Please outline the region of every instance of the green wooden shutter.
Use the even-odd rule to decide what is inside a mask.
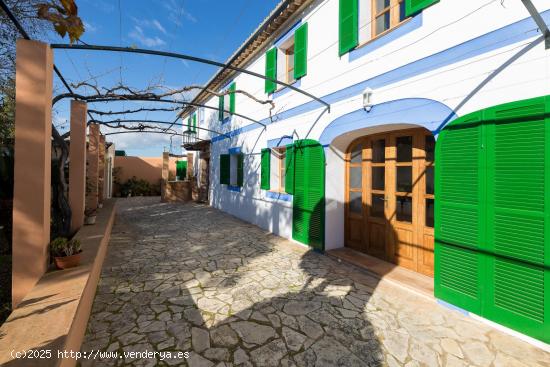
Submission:
[[[435,293],[436,297],[548,343],[550,339],[550,312],[548,299],[550,292],[550,271],[548,267],[550,253],[550,144],[550,96],[500,105],[470,114],[454,121],[442,131],[436,145],[436,185],[437,199],[435,205]]]
[[[245,154],[241,153],[237,155],[237,184],[238,188],[243,186],[244,176],[244,155]]]
[[[271,150],[267,148],[261,150],[261,189],[266,190],[270,190],[270,164]]]
[[[405,0],[405,7],[406,17],[409,17],[422,11],[423,10],[436,3],[440,1],[438,0]]]
[[[189,116],[187,122],[187,128],[186,132],[190,132],[192,131],[191,126],[191,116]]]
[[[230,113],[233,114],[235,113],[236,109],[236,95],[234,91],[236,90],[236,84],[234,81],[230,86],[229,88],[230,92]]]
[[[230,183],[230,155],[228,154],[221,154],[220,157],[220,184],[224,184],[229,185]]]
[[[193,132],[196,133],[197,131],[197,117],[196,112],[193,116]]]
[[[339,0],[339,54],[340,57],[358,45],[358,0]]]
[[[436,184],[437,200],[435,200],[435,216],[436,220],[435,233],[436,243],[435,255],[437,259],[435,266],[435,293],[437,297],[447,300],[451,300],[453,304],[479,314],[481,307],[481,279],[483,279],[483,260],[478,251],[480,245],[485,243],[484,220],[483,210],[485,197],[484,178],[480,171],[484,164],[482,133],[482,120],[481,113],[473,113],[455,121],[442,131],[436,145]]]
[[[289,194],[294,194],[294,161],[295,163],[294,154],[294,145],[292,144],[286,146],[285,170],[285,192]]]
[[[550,148],[550,117],[550,96],[514,102],[488,109],[485,113],[485,119],[488,123],[486,136],[487,166],[487,251],[495,256],[487,256],[487,283],[483,316],[537,338],[550,343],[550,292],[548,263],[550,248]]]
[[[273,48],[266,52],[266,61],[265,76],[273,79],[277,79],[277,48]],[[276,83],[270,80],[265,80],[265,93],[269,94],[275,91],[277,87]]]
[[[308,23],[305,23],[298,28],[295,32],[294,41],[295,39],[294,50],[294,78],[299,79],[307,74],[307,56],[308,34]]]
[[[295,173],[293,201],[293,239],[308,245],[320,251],[324,251],[325,185],[325,159],[323,147],[316,141],[307,139],[305,140],[300,140],[294,143],[294,157],[295,163],[294,167]]]
[[[219,121],[223,121],[224,119],[224,95],[222,95],[218,97],[219,101],[219,105],[218,109],[219,115]]]

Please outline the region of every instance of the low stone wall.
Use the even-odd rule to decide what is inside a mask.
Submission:
[[[169,181],[161,185],[161,202],[186,202],[192,200],[191,185],[191,181]]]
[[[50,271],[45,274],[19,304],[0,329],[0,366],[76,366],[76,360],[72,358],[58,358],[58,351],[79,352],[85,332],[114,221],[116,198],[104,201],[104,207],[98,212],[96,225],[82,227],[75,237],[81,241],[83,251],[81,265],[71,269]],[[16,357],[12,352],[30,351],[43,351],[39,360],[39,353],[32,359]],[[46,351],[50,351],[51,356],[47,358]]]

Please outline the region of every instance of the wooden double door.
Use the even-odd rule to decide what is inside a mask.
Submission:
[[[412,129],[362,137],[351,144],[346,155],[346,205],[345,236],[346,246],[426,275],[433,276],[434,262],[434,187],[435,141],[432,134],[424,129]]]

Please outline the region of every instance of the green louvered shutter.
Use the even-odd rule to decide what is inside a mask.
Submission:
[[[307,139],[295,142],[294,157],[295,163],[294,170],[295,178],[294,182],[293,211],[293,239],[308,245],[320,251],[324,251],[325,185],[325,159],[323,147],[317,141]]]
[[[266,190],[270,190],[270,164],[271,150],[267,148],[261,150],[261,189]]]
[[[220,157],[220,184],[230,185],[230,155],[228,154],[221,154]]]
[[[273,79],[277,79],[277,48],[273,48],[266,52],[266,59],[265,76]],[[265,82],[265,93],[269,94],[275,91],[278,85],[274,82],[266,79]]]
[[[435,296],[478,314],[481,309],[481,279],[483,279],[483,259],[477,250],[485,243],[485,231],[481,230],[484,226],[485,189],[484,178],[480,171],[484,164],[482,133],[483,127],[481,113],[472,113],[454,121],[441,132],[436,145],[436,186],[437,200],[435,200]]]
[[[192,131],[191,126],[191,116],[189,116],[187,122],[187,131],[185,132],[190,132]]]
[[[193,116],[193,132],[196,133],[197,131],[197,117],[196,112]]]
[[[285,192],[289,194],[294,194],[294,161],[295,163],[294,154],[294,145],[292,144],[286,146],[285,170]]]
[[[357,46],[358,42],[358,0],[339,0],[339,55],[341,56]]]
[[[307,74],[307,56],[308,34],[308,23],[305,23],[298,28],[295,32],[294,57],[294,78],[299,79]]]
[[[245,154],[241,153],[237,155],[237,184],[238,188],[243,186],[244,176],[244,155]]]
[[[406,17],[408,17],[420,12],[426,8],[440,1],[438,0],[405,0],[405,7]]]
[[[548,261],[550,250],[550,127],[550,96],[509,103],[491,108],[483,113],[488,122],[486,135],[487,161],[487,251],[496,256],[487,256],[487,283],[483,316],[487,318],[546,342],[550,342],[550,293]]]
[[[223,121],[224,117],[224,95],[222,95],[218,97],[219,101],[218,111],[219,115],[219,121]]]
[[[550,250],[550,122],[550,97],[541,97],[497,106],[470,114],[454,121],[442,131],[436,145],[436,186],[437,198],[435,205],[435,297],[548,343],[550,339],[550,314],[548,298],[550,293],[550,271],[547,266]]]
[[[230,85],[229,89],[230,93],[229,98],[230,96],[230,113],[233,114],[235,113],[236,109],[236,92],[235,94],[236,87],[236,83],[234,82]]]

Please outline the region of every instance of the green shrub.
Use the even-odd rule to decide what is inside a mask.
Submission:
[[[62,257],[69,256],[80,253],[82,250],[80,241],[76,239],[69,240],[63,237],[59,237],[50,242],[50,250],[51,256],[56,257]]]
[[[139,179],[134,176],[128,180],[120,186],[120,190],[121,196],[125,197],[130,196],[152,196],[160,194],[160,186],[150,184],[149,182],[142,179]]]

